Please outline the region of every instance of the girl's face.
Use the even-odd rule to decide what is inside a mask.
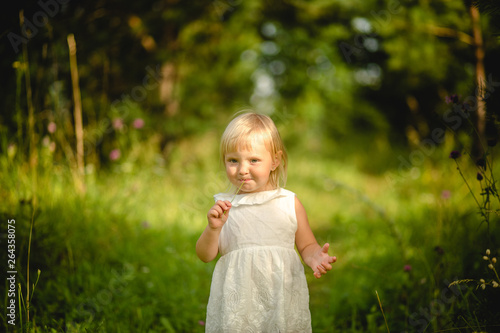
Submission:
[[[262,141],[253,139],[252,141],[251,148],[239,149],[237,151],[231,152],[225,154],[225,164],[227,176],[231,183],[238,188],[243,185],[238,193],[249,193],[270,190],[274,187],[269,183],[270,173],[280,164],[280,155],[272,156]]]

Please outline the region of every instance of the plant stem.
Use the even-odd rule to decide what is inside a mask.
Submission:
[[[472,190],[463,174],[458,163],[455,158],[455,162],[457,165],[457,169],[459,172],[461,176],[464,180],[464,181],[467,186],[477,205],[481,210],[482,208],[475,196]]]
[[[240,186],[239,187],[236,191],[230,202],[231,203],[232,203],[234,199],[235,199],[238,194],[238,193],[242,187],[244,183],[244,181],[242,181]],[[224,211],[223,215],[225,215],[227,211]]]
[[[379,304],[379,306],[381,310],[385,323],[388,333],[390,333],[390,332],[386,318],[385,314],[384,313],[382,305],[377,291],[374,292],[376,293]]]

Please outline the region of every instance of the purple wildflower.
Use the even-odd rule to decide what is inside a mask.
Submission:
[[[52,134],[55,133],[56,129],[57,129],[57,125],[53,122],[50,122],[47,127],[48,132]]]
[[[442,255],[444,254],[444,250],[443,248],[439,246],[435,246],[434,250],[435,250],[437,254]]]
[[[441,194],[441,198],[444,199],[450,199],[451,195],[451,191],[447,190],[443,190]]]
[[[405,272],[410,272],[412,270],[412,266],[407,264],[408,265],[405,265],[403,269],[404,269]]]
[[[109,155],[110,160],[114,161],[120,158],[121,155],[121,151],[119,149],[115,149],[111,151]]]
[[[448,104],[452,103],[454,104],[458,104],[459,100],[459,98],[457,94],[453,94],[449,96],[446,96],[445,98],[445,102]]]
[[[461,153],[459,151],[455,150],[451,151],[451,152],[449,156],[449,158],[455,159],[459,159],[457,158],[461,157]]]
[[[483,158],[479,158],[481,159],[476,160],[476,165],[481,168],[486,169],[486,160]]]
[[[490,147],[494,147],[497,143],[497,139],[495,138],[491,138],[487,140],[487,145]]]
[[[145,123],[143,119],[139,118],[138,118],[133,121],[133,126],[135,129],[139,129],[143,128],[143,127]]]
[[[119,130],[123,129],[124,125],[123,119],[119,118],[116,118],[112,120],[112,126],[115,130]]]

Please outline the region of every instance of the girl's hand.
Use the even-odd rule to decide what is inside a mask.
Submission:
[[[319,279],[323,275],[332,269],[332,263],[336,262],[337,258],[334,256],[329,256],[328,254],[329,244],[327,243],[314,254],[312,258],[310,267],[314,270],[314,276]]]
[[[227,201],[218,200],[212,208],[208,211],[207,215],[209,227],[213,229],[220,229],[224,225],[228,218],[230,207],[231,209],[231,202]]]

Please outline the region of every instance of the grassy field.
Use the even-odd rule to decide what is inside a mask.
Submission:
[[[204,264],[196,256],[194,246],[206,223],[206,213],[213,202],[212,195],[225,189],[227,184],[217,159],[215,138],[210,136],[198,141],[180,144],[174,150],[168,163],[152,148],[152,142],[143,143],[140,155],[131,154],[103,169],[86,168],[86,192],[80,195],[75,189],[71,172],[66,166],[53,164],[50,150],[40,148],[36,173],[14,156],[1,156],[1,184],[2,248],[6,248],[7,220],[16,219],[16,259],[17,279],[25,299],[29,285],[31,301],[27,318],[26,304],[16,310],[16,326],[8,325],[6,313],[1,313],[5,328],[10,331],[59,332],[203,332],[211,276],[215,263]],[[348,158],[327,159],[311,154],[291,150],[288,189],[297,193],[307,210],[312,227],[320,243],[329,242],[338,260],[331,273],[317,281],[307,268],[314,332],[387,332],[472,332],[477,331],[492,332],[500,328],[498,289],[488,285],[481,289],[479,279],[490,281],[497,278],[484,259],[486,249],[491,249],[491,259],[500,252],[498,218],[492,211],[488,224],[482,223],[476,204],[454,161],[448,157],[451,145],[444,145],[413,165],[413,169],[397,167],[398,156],[408,159],[412,151],[376,157],[368,154],[367,159],[391,159],[396,168],[369,173]],[[463,157],[457,160],[477,198],[482,198],[476,168]],[[450,282],[464,279],[476,280],[449,287]],[[6,283],[3,291],[5,307],[8,300]],[[492,200],[492,209],[498,208],[500,202]],[[6,251],[2,250],[2,263],[7,261]],[[41,273],[33,293],[38,269]]]

